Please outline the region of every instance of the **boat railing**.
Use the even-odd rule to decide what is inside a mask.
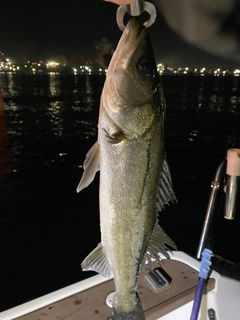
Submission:
[[[201,235],[197,252],[197,258],[200,259],[202,252],[205,248],[209,248],[213,245],[214,231],[215,223],[220,209],[222,196],[223,196],[225,192],[225,203],[224,218],[229,220],[233,220],[235,216],[237,204],[238,186],[239,179],[240,175],[240,149],[232,148],[227,151],[227,155],[226,160],[222,161],[218,167],[216,171],[214,179],[211,184],[211,191]]]

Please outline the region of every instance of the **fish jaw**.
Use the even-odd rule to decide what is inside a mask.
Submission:
[[[104,112],[108,115],[109,119],[116,125],[109,134],[113,134],[116,132],[124,132],[128,139],[141,137],[147,129],[151,126],[155,118],[164,112],[164,100],[158,101],[162,95],[159,76],[156,69],[156,65],[153,50],[149,36],[145,28],[139,22],[136,18],[130,20],[120,40],[109,66],[101,100],[100,115]]]
[[[116,67],[119,68],[126,70],[128,69],[133,58],[133,56],[137,48],[145,36],[147,35],[145,27],[140,24],[138,20],[138,19],[135,18],[130,20],[125,29],[123,34],[122,35],[117,47],[112,57],[110,64],[108,68],[108,72],[112,73]]]

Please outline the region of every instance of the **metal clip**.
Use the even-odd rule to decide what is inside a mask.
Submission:
[[[132,16],[140,16],[141,14],[144,10],[145,6],[145,0],[137,0],[132,3],[128,5],[127,6],[128,13]]]
[[[136,1],[128,5],[124,5],[120,6],[119,7],[116,14],[116,20],[119,28],[123,31],[125,28],[124,21],[124,17],[126,13],[134,17],[139,16],[145,11],[151,16],[149,18],[144,24],[145,27],[149,27],[154,23],[156,19],[156,15],[157,15],[155,6],[151,3],[150,2],[146,2],[143,0],[136,0]]]

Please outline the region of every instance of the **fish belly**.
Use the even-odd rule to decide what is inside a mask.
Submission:
[[[128,312],[133,309],[137,302],[136,297],[136,286],[139,267],[146,252],[156,221],[156,192],[158,179],[162,164],[163,158],[163,145],[160,134],[161,132],[160,127],[156,126],[143,139],[137,140],[133,140],[127,143],[111,144],[106,136],[102,136],[100,140],[101,155],[100,176],[100,209],[101,231],[101,240],[103,248],[112,270],[115,282],[116,292],[115,307],[120,310]]]

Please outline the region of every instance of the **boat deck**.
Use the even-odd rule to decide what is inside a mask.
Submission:
[[[163,288],[158,291],[154,290],[150,283],[146,280],[145,275],[151,270],[146,270],[140,273],[138,281],[138,292],[140,297],[146,320],[154,320],[159,318],[194,299],[198,278],[198,271],[179,261],[171,260],[165,260],[162,268],[167,274],[167,278],[169,281],[169,285]],[[106,304],[106,300],[110,293],[114,292],[114,283],[112,279],[61,300],[26,315],[16,318],[20,320],[61,320],[65,319],[70,320],[108,320],[111,313],[110,307]],[[210,278],[205,289],[205,293],[215,288],[215,280]],[[155,261],[152,265],[153,269],[160,266]]]

